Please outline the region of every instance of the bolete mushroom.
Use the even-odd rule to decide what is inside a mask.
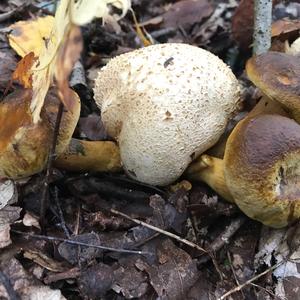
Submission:
[[[30,107],[32,96],[32,90],[28,89],[19,89],[6,97],[0,104],[0,176],[14,179],[26,177],[39,172],[43,169],[46,163],[51,146],[54,128],[59,102],[56,90],[52,89],[48,92],[43,109],[41,113],[41,120],[36,124],[33,123]],[[75,104],[74,113],[66,112],[63,114],[60,133],[58,137],[57,152],[58,154],[62,153],[69,143],[79,117],[80,109],[80,103],[79,98],[75,92],[71,93]]]
[[[255,56],[248,60],[246,67],[247,74],[250,80],[267,96],[273,100],[278,101],[291,115],[300,124],[300,70],[299,57],[283,53],[271,51],[260,55]]]
[[[46,97],[44,106],[41,113],[41,120],[36,124],[33,123],[30,107],[32,96],[32,90],[28,89],[19,89],[7,96],[0,104],[0,177],[15,179],[27,177],[43,170],[46,165],[49,153],[53,140],[55,123],[59,105],[59,100],[56,88],[51,88]],[[60,157],[54,162],[60,167],[75,170],[87,170],[106,171],[111,169],[115,171],[121,168],[120,163],[118,147],[113,142],[93,142],[92,147],[88,141],[80,141],[75,139],[71,139],[79,117],[80,109],[80,103],[79,98],[76,93],[72,91],[71,94],[74,104],[74,109],[73,113],[66,111],[63,112],[56,148],[56,155]],[[91,168],[91,158],[93,158],[93,168]]]
[[[270,114],[259,114],[252,117],[248,117],[238,123],[230,135],[227,142],[223,160],[205,155],[201,157],[188,169],[186,174],[191,178],[203,180],[230,202],[234,201],[246,215],[267,225],[277,228],[283,227],[300,218],[300,125],[291,119],[280,115]]]
[[[229,67],[216,56],[209,52],[191,45],[174,43],[151,46],[118,56],[110,61],[99,73],[95,83],[95,99],[101,110],[103,122],[109,134],[117,140],[119,144],[122,163],[129,176],[146,183],[157,185],[166,185],[176,180],[181,175],[192,160],[216,143],[223,132],[229,119],[237,108],[239,100],[239,84]]]

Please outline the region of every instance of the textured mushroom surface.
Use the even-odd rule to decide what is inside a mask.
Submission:
[[[275,115],[266,115],[262,114],[251,118],[247,118],[239,123],[234,129],[227,142],[224,160],[225,179],[230,192],[236,203],[245,214],[252,218],[272,227],[283,227],[300,218],[300,125],[293,120],[283,116]]]
[[[54,128],[59,105],[59,101],[56,89],[51,89],[46,96],[45,103],[41,113],[41,120],[36,124],[33,123],[30,109],[30,105],[32,97],[32,91],[28,89],[26,90],[22,89],[14,92],[6,97],[0,104],[0,177],[4,177],[16,179],[26,177],[39,172],[43,169],[46,164],[49,152],[52,144]],[[78,120],[80,111],[80,103],[79,98],[75,92],[71,92],[74,102],[74,112],[64,112],[62,117],[60,133],[59,133],[56,153],[59,154],[63,152],[69,143]]]
[[[238,82],[231,70],[218,57],[207,51],[196,47],[184,44],[163,44],[151,46],[121,55],[113,59],[99,73],[95,83],[95,99],[101,110],[102,119],[109,134],[117,140],[120,146],[121,158],[125,169],[129,175],[140,181],[156,185],[166,185],[177,179],[184,171],[189,163],[196,157],[215,144],[224,131],[229,118],[237,108],[239,99],[239,89]]]
[[[300,70],[299,57],[283,53],[271,51],[260,55],[255,56],[248,60],[246,67],[247,74],[250,80],[270,98],[279,102],[287,108],[297,122],[300,123]]]

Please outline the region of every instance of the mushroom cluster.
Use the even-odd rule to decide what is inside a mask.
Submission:
[[[39,172],[43,170],[46,164],[51,147],[56,118],[59,102],[57,94],[57,90],[53,88],[49,91],[45,100],[45,104],[41,113],[41,120],[37,124],[33,123],[30,107],[32,96],[32,90],[28,89],[19,89],[7,96],[0,104],[0,177],[14,178],[14,179],[26,177]],[[56,152],[59,156],[66,148],[70,141],[78,120],[80,111],[80,103],[79,98],[76,93],[72,91],[71,94],[74,104],[74,113],[64,111],[61,122],[61,129],[58,138]]]
[[[248,61],[246,69],[249,78],[266,95],[247,117],[238,123],[228,138],[223,159],[204,155],[198,158],[189,168],[186,173],[190,178],[204,181],[226,199],[237,204],[242,211],[250,217],[259,221],[266,225],[278,228],[288,225],[300,218],[300,132],[299,117],[300,111],[299,92],[300,88],[299,79],[300,72],[298,59],[288,54],[269,52],[252,58]]]
[[[171,43],[151,46],[118,56],[110,61],[99,73],[95,83],[95,99],[101,110],[102,120],[109,134],[118,141],[122,163],[129,176],[146,183],[156,185],[166,185],[178,179],[192,160],[216,143],[224,131],[228,121],[232,115],[237,110],[239,99],[239,83],[228,66],[216,56],[205,50],[190,45]]]
[[[28,89],[19,89],[8,95],[0,104],[0,178],[5,178],[18,179],[30,176],[41,171],[45,168],[53,141],[54,131],[60,101],[58,95],[56,88],[51,88],[47,94],[41,114],[41,118],[39,122],[35,124],[32,119],[32,115],[30,109],[30,105],[32,98],[32,90]],[[78,96],[75,92],[71,91],[70,95],[74,104],[73,112],[68,111],[64,111],[62,115],[61,124],[57,140],[56,151],[55,155],[59,157],[55,161],[56,166],[71,170],[117,171],[121,169],[119,153],[118,147],[112,142],[107,142],[103,141],[95,142],[82,141],[71,138],[78,121],[80,112],[80,101]]]

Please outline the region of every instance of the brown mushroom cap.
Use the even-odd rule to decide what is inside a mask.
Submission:
[[[26,177],[39,172],[43,169],[46,163],[53,137],[54,127],[59,105],[59,101],[56,89],[51,89],[46,96],[45,103],[41,113],[41,120],[36,124],[32,123],[32,118],[30,110],[30,104],[32,97],[32,91],[22,89],[14,92],[6,97],[0,104],[0,176],[16,179]],[[80,109],[80,103],[79,98],[75,92],[71,92],[74,99],[75,107],[73,113],[64,111],[62,119],[60,132],[58,138],[56,153],[59,154],[63,152],[69,143],[79,117]]]
[[[268,52],[260,55],[255,56],[248,60],[246,67],[247,74],[250,80],[270,98],[279,102],[285,106],[290,112],[298,123],[300,122],[300,68],[299,57],[293,56],[288,54],[276,52]]]
[[[238,124],[230,136],[227,143],[224,159],[224,165],[225,179],[230,192],[236,203],[245,214],[254,219],[258,220],[266,225],[279,228],[285,226],[300,217],[300,125],[293,120],[279,115],[269,115],[259,115],[252,118],[247,118]]]

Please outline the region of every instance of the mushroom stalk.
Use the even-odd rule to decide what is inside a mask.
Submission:
[[[116,172],[121,171],[121,162],[120,158],[119,149],[115,143],[108,141],[87,141],[75,139],[73,138],[65,152],[58,157],[54,162],[55,167],[67,170],[85,172],[83,171],[106,172]]]
[[[271,34],[272,12],[272,0],[255,0],[254,7],[254,33],[253,37],[254,41],[253,48],[253,54],[258,55],[268,51],[271,45]]]
[[[224,175],[224,162],[222,159],[204,154],[198,158],[190,165],[185,173],[186,177],[191,180],[197,180],[205,182],[208,185],[227,201],[234,203],[234,200],[227,186]]]

